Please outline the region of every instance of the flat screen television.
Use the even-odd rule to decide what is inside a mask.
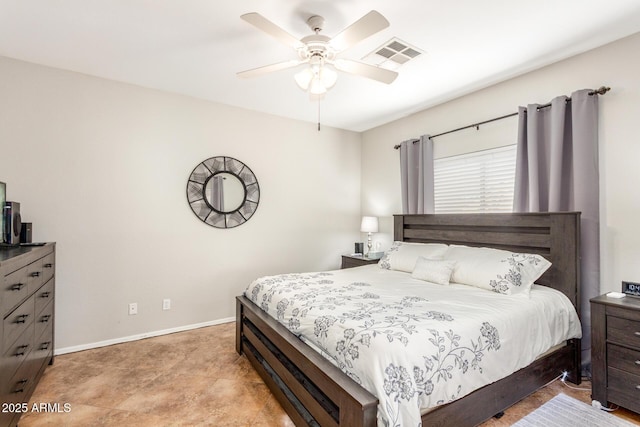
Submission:
[[[0,244],[5,242],[5,227],[4,220],[5,222],[4,213],[4,207],[6,199],[6,185],[4,182],[0,182]]]

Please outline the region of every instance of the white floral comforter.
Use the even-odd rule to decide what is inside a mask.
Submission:
[[[550,348],[568,339],[581,337],[580,323],[571,302],[561,293],[549,288],[534,285],[529,297],[504,295],[464,285],[442,286],[414,279],[407,273],[381,269],[374,265],[327,272],[278,275],[257,279],[245,291],[246,296],[299,337],[317,350],[379,399],[378,422],[380,426],[421,426],[421,410],[455,400],[485,385],[496,381],[529,364]]]

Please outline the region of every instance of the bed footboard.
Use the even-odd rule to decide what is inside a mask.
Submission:
[[[236,349],[239,354],[244,354],[268,386],[292,420],[298,426],[352,426],[357,427],[376,426],[378,399],[301,341],[283,326],[270,317],[244,296],[237,296]],[[535,391],[565,371],[570,382],[580,384],[580,339],[568,340],[566,346],[540,359],[510,376],[482,388],[458,400],[437,408],[421,417],[424,426],[473,426],[487,420]]]
[[[579,385],[581,381],[580,372],[580,339],[568,340],[567,345],[544,357],[537,360],[528,366],[503,379],[475,391],[460,399],[439,407],[423,416],[422,420],[423,426],[475,426],[503,411],[542,387],[562,373],[567,372],[569,381]]]
[[[239,354],[244,354],[265,382],[296,425],[323,426],[351,426],[355,427],[376,426],[378,399],[353,381],[345,374],[305,344],[278,322],[264,314],[253,302],[242,295],[236,298],[236,349]]]

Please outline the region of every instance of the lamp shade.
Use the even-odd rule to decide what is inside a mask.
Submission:
[[[324,65],[320,70],[319,77],[326,89],[330,89],[336,84],[337,78],[337,73],[333,70],[327,65]]]
[[[361,232],[374,233],[378,232],[378,219],[377,217],[369,216],[364,216],[362,217],[361,228]]]
[[[294,78],[297,84],[302,90],[307,91],[311,82],[314,77],[314,74],[311,68],[306,68],[300,72],[295,74]]]
[[[335,85],[337,80],[337,73],[329,67],[329,65],[320,62],[318,63],[313,63],[308,67],[294,75],[294,78],[297,84],[302,90],[307,91],[312,95],[322,95]]]
[[[311,81],[309,87],[309,93],[312,95],[322,95],[327,92],[327,89],[319,78],[314,77]]]

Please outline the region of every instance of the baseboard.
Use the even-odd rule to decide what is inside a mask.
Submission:
[[[236,321],[235,317],[230,317],[228,318],[220,319],[201,323],[182,326],[173,328],[150,332],[118,338],[97,342],[61,348],[54,350],[54,355],[59,355],[97,348],[116,344],[139,340],[147,338],[170,334],[180,332],[227,323]]]

